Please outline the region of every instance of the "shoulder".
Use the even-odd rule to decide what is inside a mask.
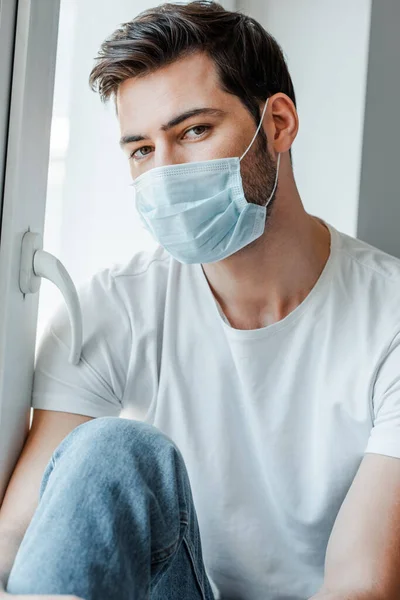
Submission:
[[[145,298],[147,294],[151,295],[156,287],[160,290],[167,281],[171,257],[162,247],[158,246],[154,251],[143,251],[136,253],[128,262],[121,264],[115,264],[98,272],[80,288],[79,295],[83,302],[87,301],[94,304],[101,309],[97,300],[103,299],[108,304],[122,305],[129,304]]]
[[[367,278],[395,288],[400,285],[400,259],[385,252],[359,239],[338,231],[332,228],[337,240],[337,247],[338,251],[341,255],[342,261],[347,263],[353,270],[361,273]]]
[[[167,273],[171,262],[171,257],[163,247],[158,246],[154,251],[141,251],[135,254],[127,263],[123,264],[115,265],[109,270],[110,276],[114,278],[118,283],[118,285],[124,285],[124,278],[131,279],[140,278],[140,277],[144,278],[149,274],[156,272],[159,274],[163,273]]]
[[[391,339],[400,332],[400,260],[396,257],[389,254],[361,240],[338,231],[332,228],[336,259],[336,273],[334,286],[331,290],[342,317],[347,307],[354,320],[354,327],[358,324],[370,333],[370,341],[380,339],[389,344]],[[375,331],[375,338],[371,333]]]
[[[86,339],[93,337],[98,338],[99,335],[119,336],[131,330],[131,322],[135,313],[142,314],[146,311],[139,310],[141,304],[150,307],[156,296],[160,296],[160,291],[167,281],[170,260],[170,256],[162,247],[157,247],[155,251],[137,253],[125,264],[116,264],[98,271],[78,288],[78,294],[84,325],[84,333]],[[69,317],[64,305],[62,303],[51,321],[51,327],[61,338],[68,334],[69,326]]]

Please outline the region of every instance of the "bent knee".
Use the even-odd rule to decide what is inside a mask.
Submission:
[[[103,457],[109,460],[121,460],[128,452],[132,456],[140,458],[141,457],[161,456],[179,452],[173,441],[155,427],[149,424],[130,419],[118,417],[99,417],[79,425],[63,440],[54,453],[54,458],[57,459],[61,454],[72,451],[80,456],[85,455],[88,459]]]

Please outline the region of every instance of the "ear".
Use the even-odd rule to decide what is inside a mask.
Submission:
[[[277,153],[283,153],[288,151],[291,147],[297,135],[299,127],[299,122],[296,108],[292,100],[286,94],[278,93],[269,98],[267,110],[267,117],[265,121],[264,129],[271,149]]]

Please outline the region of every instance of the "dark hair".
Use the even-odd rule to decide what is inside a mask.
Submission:
[[[198,51],[205,51],[214,62],[224,91],[238,96],[257,122],[260,116],[259,102],[278,92],[283,92],[296,104],[294,88],[281,48],[274,38],[254,19],[238,12],[228,11],[217,3],[204,0],[197,0],[186,4],[166,3],[143,12],[131,21],[123,24],[102,44],[96,59],[97,63],[91,71],[89,82],[93,91],[98,91],[103,102],[115,95],[120,84],[128,78],[146,75],[183,57]]]

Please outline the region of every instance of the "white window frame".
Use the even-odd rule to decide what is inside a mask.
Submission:
[[[12,19],[8,18],[8,30],[1,33],[0,38],[11,40],[14,47],[7,140],[0,132],[0,158],[6,156],[4,175],[4,189],[0,186],[2,213],[0,240],[0,503],[3,497],[10,476],[25,440],[29,427],[39,293],[22,295],[19,286],[19,271],[22,239],[25,232],[30,231],[43,235],[45,211],[52,111],[60,0],[24,0],[14,1],[6,0],[5,6],[18,5],[16,24],[13,37]],[[7,102],[7,98],[0,97],[0,102]],[[0,75],[3,79],[4,71],[0,69]]]

